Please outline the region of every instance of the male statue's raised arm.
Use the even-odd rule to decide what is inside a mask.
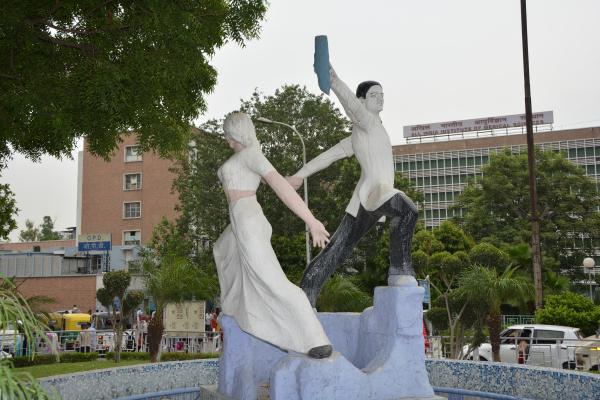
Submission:
[[[361,99],[357,98],[355,94],[337,75],[333,67],[330,67],[330,72],[331,88],[342,105],[348,117],[352,122],[354,124],[365,127],[375,115],[368,111]]]

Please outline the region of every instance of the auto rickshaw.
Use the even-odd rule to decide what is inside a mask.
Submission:
[[[65,351],[74,350],[74,346],[80,332],[83,328],[91,323],[91,315],[84,313],[66,313],[56,312],[49,314],[48,326],[55,331],[59,331],[60,344],[64,349]]]

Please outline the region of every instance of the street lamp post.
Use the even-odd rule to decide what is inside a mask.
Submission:
[[[303,166],[307,164],[306,157],[306,151],[305,144],[303,138],[294,126],[282,122],[270,120],[270,119],[262,117],[258,117],[257,121],[268,124],[279,125],[286,127],[290,129],[297,135],[300,140],[302,146]],[[305,224],[306,265],[309,265],[311,258],[311,251],[309,233],[309,229],[307,224]],[[303,180],[304,194],[304,201],[307,207],[309,206],[308,199],[308,194],[307,179],[306,176]]]
[[[526,130],[528,163],[529,185],[531,216],[531,221],[532,237],[531,241],[532,253],[532,263],[534,279],[535,295],[535,305],[536,309],[540,309],[543,305],[543,290],[541,260],[540,235],[540,219],[537,202],[537,195],[534,148],[532,113],[529,68],[528,41],[527,27],[526,4],[526,0],[521,0],[522,49],[523,53],[524,83],[526,120]]]
[[[592,275],[592,271],[595,265],[595,262],[593,258],[589,257],[588,257],[583,260],[583,264],[584,268],[588,271],[589,289],[590,294],[590,298],[593,302],[592,280],[591,275]]]

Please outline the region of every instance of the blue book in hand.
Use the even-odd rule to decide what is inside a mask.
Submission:
[[[330,68],[328,46],[328,40],[326,35],[320,35],[315,37],[314,69],[314,70],[317,75],[319,88],[326,94],[330,94]]]

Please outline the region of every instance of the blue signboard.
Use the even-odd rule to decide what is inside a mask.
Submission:
[[[78,251],[84,252],[91,251],[109,251],[112,249],[112,245],[111,234],[84,234],[78,236]]]
[[[109,241],[105,241],[101,242],[79,242],[78,247],[78,251],[110,251],[111,249],[111,242]]]
[[[428,304],[430,303],[430,284],[428,280],[418,280],[418,282],[419,286],[424,288],[424,292],[423,303]]]

